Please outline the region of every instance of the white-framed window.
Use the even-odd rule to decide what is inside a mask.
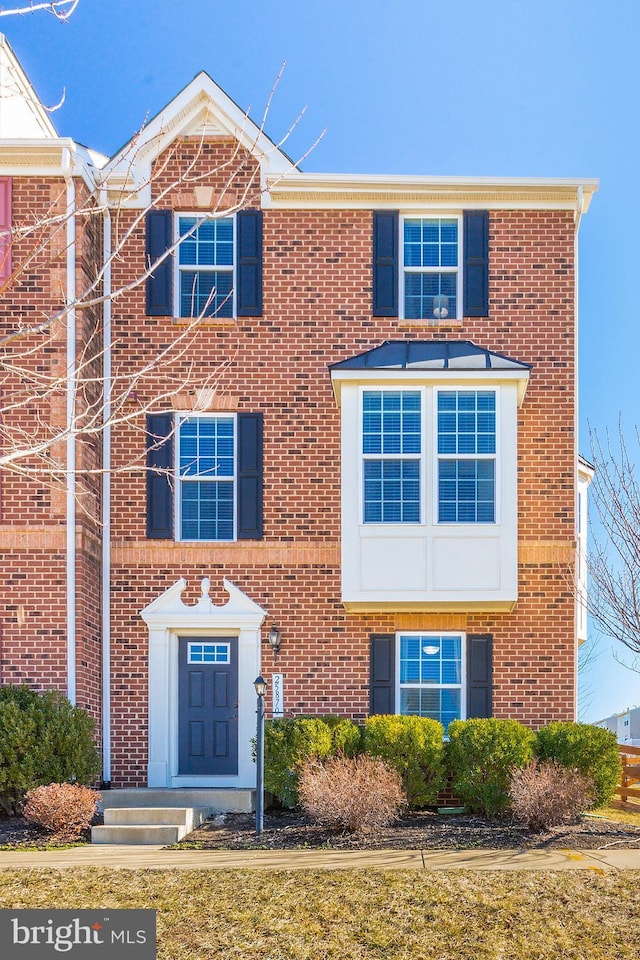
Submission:
[[[419,523],[421,494],[420,471],[422,440],[422,399],[420,390],[380,390],[363,391],[362,452],[363,460],[364,522]]]
[[[187,662],[190,664],[206,663],[217,664],[230,664],[231,660],[229,643],[206,642],[188,642]]]
[[[361,455],[362,524],[492,524],[497,522],[498,388],[486,389],[445,388],[433,386],[361,389]],[[433,502],[429,505],[426,492],[433,489]]]
[[[397,635],[398,688],[396,701],[399,714],[429,717],[442,723],[446,733],[449,723],[456,719],[466,719],[465,702],[466,698],[465,681],[465,637],[463,633],[402,632]]]
[[[453,320],[460,317],[462,312],[462,218],[458,216],[425,217],[404,215],[401,226],[402,268],[400,272],[402,318],[409,319]]]
[[[187,414],[176,417],[176,539],[198,541],[230,541],[235,539],[236,509],[236,421],[233,415],[212,415]]]
[[[439,523],[494,523],[496,519],[496,390],[437,389],[437,429],[438,495],[437,518]]]
[[[233,217],[213,218],[203,218],[202,214],[179,213],[174,217],[174,240],[178,244],[175,258],[175,316],[188,318],[198,316],[228,318],[234,317],[235,266],[234,261],[235,239],[235,222]]]

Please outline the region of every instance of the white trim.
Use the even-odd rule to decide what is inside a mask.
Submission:
[[[238,461],[238,434],[237,415],[230,412],[222,412],[194,411],[192,412],[176,412],[174,420],[175,425],[174,434],[174,466],[173,470],[174,484],[173,496],[174,500],[174,538],[176,542],[193,543],[228,543],[237,541],[238,503],[238,479],[237,475]],[[190,480],[181,478],[180,473],[180,428],[183,421],[195,419],[216,420],[224,419],[233,421],[233,476],[221,478],[195,476]],[[181,486],[183,482],[233,482],[233,538],[212,540],[181,538]]]
[[[221,606],[214,605],[209,598],[210,581],[204,577],[201,587],[202,595],[196,604],[189,606],[183,603],[182,596],[187,584],[185,579],[178,580],[140,613],[149,628],[149,745],[148,786],[153,787],[255,787],[255,765],[252,758],[251,741],[255,733],[255,694],[253,682],[261,671],[261,626],[267,613],[225,578],[223,584],[229,595],[229,601]],[[178,775],[178,637],[208,638],[217,637],[238,637],[238,774],[216,777]]]
[[[439,631],[403,630],[397,630],[395,637],[395,712],[399,715],[412,715],[400,713],[400,697],[401,689],[412,688],[423,690],[424,689],[460,689],[461,693],[460,701],[461,713],[459,719],[465,720],[467,716],[467,635],[464,631],[448,630]],[[431,683],[401,684],[400,679],[401,662],[400,651],[400,643],[401,637],[459,637],[461,641],[461,684],[435,684]]]
[[[491,385],[482,387],[461,387],[457,385],[445,386],[441,384],[432,388],[432,427],[433,435],[432,446],[433,468],[432,474],[433,480],[432,509],[433,524],[439,527],[459,527],[464,524],[485,527],[498,526],[500,522],[501,484],[501,452],[500,447],[501,431],[501,404],[500,387]],[[472,389],[476,392],[492,392],[495,396],[495,454],[438,454],[438,395],[442,392],[461,392]],[[492,460],[494,464],[494,521],[440,521],[439,516],[439,459],[460,460]]]
[[[173,317],[180,319],[194,319],[199,313],[192,313],[183,318],[181,310],[181,290],[180,277],[182,272],[190,271],[196,273],[213,273],[217,272],[230,273],[232,278],[231,297],[232,312],[230,317],[224,317],[218,313],[204,315],[204,320],[210,317],[230,320],[237,317],[237,219],[235,214],[230,214],[223,216],[215,216],[199,211],[195,212],[185,211],[173,211],[173,241],[175,249],[175,254],[173,258]],[[219,266],[215,265],[181,265],[179,261],[180,236],[179,223],[180,218],[194,218],[196,222],[193,228],[185,235],[185,239],[193,235],[201,225],[208,221],[230,220],[232,224],[232,264]]]
[[[400,214],[399,221],[398,254],[398,290],[399,320],[421,320],[445,322],[445,318],[425,317],[409,318],[405,317],[405,277],[406,273],[419,275],[430,274],[440,274],[444,273],[456,275],[456,315],[447,317],[446,321],[451,322],[463,319],[463,272],[464,268],[463,227],[463,216],[458,212],[439,211],[427,214],[424,210],[411,212],[406,210]],[[406,267],[404,261],[404,225],[406,220],[417,220],[421,221],[428,220],[439,220],[448,219],[457,221],[457,265],[453,267]]]
[[[364,460],[380,460],[384,461],[399,460],[419,461],[419,482],[420,486],[419,503],[420,519],[416,522],[408,522],[394,521],[399,527],[420,527],[426,523],[424,477],[426,472],[424,467],[425,427],[426,420],[425,409],[425,391],[423,387],[415,386],[403,389],[398,387],[384,386],[379,387],[371,386],[361,387],[358,392],[359,457],[358,455],[359,487],[358,515],[360,524],[365,524],[364,513],[365,502],[364,497]],[[364,391],[385,393],[398,392],[417,392],[420,396],[420,453],[402,454],[365,454],[363,447],[364,434],[363,429],[364,408],[363,399]],[[366,527],[389,527],[389,521],[371,521],[366,523]]]
[[[110,642],[111,626],[110,591],[111,563],[111,434],[112,348],[111,259],[112,255],[111,236],[111,213],[106,203],[104,191],[100,192],[100,202],[104,204],[103,236],[104,288],[103,323],[103,426],[102,446],[103,458],[102,491],[102,567],[101,600],[102,622],[101,626],[102,664],[101,690],[102,694],[102,778],[106,783],[111,780],[111,660]]]
[[[530,375],[530,369],[510,369],[494,368],[471,370],[463,370],[452,368],[423,368],[421,369],[344,369],[331,371],[332,384],[337,404],[341,406],[343,386],[360,385],[369,389],[394,385],[407,390],[412,383],[423,385],[434,385],[438,382],[460,384],[460,389],[477,385],[478,389],[492,388],[497,385],[517,382],[517,405],[522,406]]]
[[[499,385],[489,384],[462,386],[458,383],[457,371],[443,371],[448,374],[449,384],[373,384],[359,385],[357,406],[358,428],[358,494],[357,509],[358,523],[368,531],[391,531],[395,536],[410,534],[411,529],[418,530],[426,527],[459,529],[463,527],[497,528],[500,523],[500,509],[502,489],[501,474],[501,419],[502,399]],[[438,452],[438,410],[437,397],[440,392],[459,392],[466,390],[490,392],[495,395],[495,454],[466,454],[446,455],[446,459],[489,460],[494,461],[494,521],[439,521],[438,477],[439,473],[438,465],[441,456]],[[420,392],[421,440],[421,454],[365,454],[363,448],[364,392],[408,392]],[[417,460],[420,465],[420,520],[416,522],[387,521],[364,522],[364,460]]]
[[[76,604],[76,440],[77,394],[76,291],[76,204],[75,183],[71,174],[71,157],[67,156],[69,167],[65,174],[66,190],[66,301],[68,308],[66,323],[66,424],[67,431],[66,448],[66,608],[67,630],[67,699],[75,706],[77,685],[76,642],[77,619]]]

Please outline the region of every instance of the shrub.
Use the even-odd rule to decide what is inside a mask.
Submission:
[[[100,770],[100,758],[94,744],[94,722],[85,711],[71,705],[63,695],[56,691],[40,694],[25,686],[0,686],[0,808],[8,815],[13,815],[27,791],[39,785],[72,780],[85,784],[94,781]]]
[[[535,748],[536,756],[541,760],[554,760],[566,767],[577,770],[593,784],[592,806],[602,806],[611,800],[620,781],[622,769],[618,746],[615,735],[612,731],[582,723],[564,722],[554,722],[540,729],[537,734]]]
[[[590,781],[576,770],[571,770],[552,760],[540,761],[534,759],[529,765],[513,772],[509,792],[509,796],[513,815],[530,829],[539,832],[574,819],[579,814],[587,809],[592,801],[593,789]]]
[[[374,715],[365,721],[363,732],[363,748],[366,753],[384,760],[400,774],[408,802],[413,807],[436,803],[438,792],[444,788],[445,776],[443,757],[443,727],[438,721],[425,717],[394,715]]]
[[[268,721],[265,725],[265,789],[279,799],[284,806],[295,807],[298,801],[297,789],[299,768],[308,760],[314,758],[324,759],[330,755],[332,748],[332,736],[328,725],[318,718],[288,718]]]
[[[53,783],[46,786],[40,786],[26,793],[23,815],[26,819],[47,829],[59,837],[65,839],[76,839],[84,830],[88,829],[95,814],[100,796],[98,792],[81,785],[66,783]]]
[[[452,775],[452,784],[454,791],[471,811],[494,817],[509,807],[509,787],[513,770],[525,766],[532,759],[535,736],[530,729],[516,721],[487,718],[452,722],[448,729],[450,741],[447,747],[447,756]]]
[[[387,825],[397,819],[406,801],[399,773],[383,761],[366,755],[352,757],[341,756],[332,758],[323,763],[317,760],[309,760],[301,767],[298,789],[301,806],[306,814],[314,821],[332,830],[362,833]]]
[[[331,755],[343,755],[353,757],[361,751],[361,729],[358,724],[347,718],[334,716],[323,716],[319,719],[328,726],[331,733]]]

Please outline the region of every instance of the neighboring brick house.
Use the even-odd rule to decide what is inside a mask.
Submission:
[[[15,227],[55,204],[79,215],[67,221],[65,240],[12,281],[7,260],[0,318],[4,326],[55,310],[123,243],[103,276],[106,299],[75,318],[78,343],[96,324],[104,343],[94,356],[117,385],[147,362],[151,367],[132,387],[123,414],[100,440],[78,441],[75,462],[106,467],[82,480],[87,511],[72,496],[7,471],[2,475],[2,681],[59,687],[97,716],[104,736],[104,779],[116,786],[248,786],[256,778],[249,748],[255,725],[254,677],[261,671],[269,682],[268,711],[366,717],[370,711],[419,713],[440,718],[495,715],[532,724],[575,718],[577,632],[573,580],[577,531],[576,370],[576,247],[578,223],[597,187],[596,181],[302,173],[207,76],[201,73],[110,161],[57,136],[5,41],[0,49],[17,85],[15,118],[0,127],[0,185],[5,192],[1,223]],[[154,360],[184,331],[186,350],[155,367]],[[29,240],[16,237],[11,252],[13,267],[30,255]],[[70,325],[50,363],[64,362]],[[282,640],[276,656],[267,637],[276,628]],[[188,318],[200,311],[206,316],[191,332]]]

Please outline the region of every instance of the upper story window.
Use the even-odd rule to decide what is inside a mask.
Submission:
[[[459,217],[441,218],[422,218],[404,217],[403,222],[403,254],[402,291],[403,315],[406,319],[431,319],[442,320],[458,318],[460,275],[459,266],[461,259],[459,248],[461,230]]]
[[[234,539],[235,515],[236,452],[235,447],[235,417],[223,416],[191,416],[179,419],[177,426],[177,487],[176,506],[178,539],[187,540],[225,541]]]
[[[496,390],[444,390],[433,386],[416,389],[382,389],[362,391],[362,457],[363,523],[420,523],[430,516],[423,492],[427,487],[436,487],[435,523],[494,523],[496,519]],[[435,425],[434,431],[428,431],[426,410],[435,408]]]
[[[438,443],[438,522],[450,522],[491,523],[495,521],[496,400],[495,390],[437,390]]]
[[[364,522],[420,522],[420,494],[421,420],[421,391],[365,391],[363,398],[363,427],[362,444],[364,463]]]
[[[372,311],[374,316],[426,321],[447,325],[467,317],[488,317],[489,311],[489,212],[475,210],[427,216],[393,210],[374,210],[373,215],[373,232]]]
[[[211,316],[229,318],[234,316],[234,221],[232,217],[202,220],[201,215],[181,215],[176,217],[176,239],[180,240],[176,259],[177,277],[176,288],[177,304],[176,315],[183,317]]]
[[[187,318],[204,316],[226,321],[238,317],[262,316],[262,211],[254,209],[240,210],[234,216],[218,217],[209,216],[207,212],[174,214],[171,209],[150,209],[146,215],[145,253],[148,272],[146,283],[146,312],[148,316]]]

